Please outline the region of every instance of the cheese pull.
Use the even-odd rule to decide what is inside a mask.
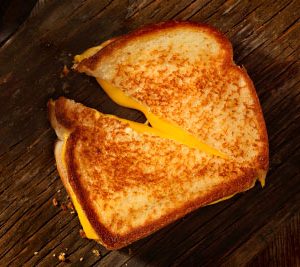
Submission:
[[[148,121],[152,127],[147,126],[143,124],[136,123],[126,120],[134,130],[141,132],[148,132],[159,136],[165,138],[173,140],[190,147],[198,149],[212,155],[218,156],[222,158],[228,158],[225,154],[202,142],[194,136],[189,133],[178,126],[167,121],[157,116],[150,112],[148,108],[140,103],[134,99],[128,96],[120,89],[114,86],[105,80],[97,79],[98,83],[102,86],[103,89],[112,100],[118,104],[125,107],[130,108],[136,109],[142,112],[146,117]]]

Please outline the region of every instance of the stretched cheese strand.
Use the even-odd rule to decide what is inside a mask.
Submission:
[[[224,158],[228,158],[225,154],[202,142],[198,139],[189,133],[178,126],[170,123],[163,119],[162,119],[150,112],[148,108],[139,103],[139,102],[128,96],[120,89],[112,85],[108,82],[104,80],[98,79],[97,80],[104,90],[113,101],[122,106],[139,110],[139,111],[143,112],[152,127],[147,126],[144,124],[136,123],[126,120],[134,130],[155,134],[161,137],[173,140],[193,148],[196,148],[209,154],[218,156]]]
[[[221,152],[206,144],[202,142],[194,136],[189,133],[178,126],[174,124],[170,123],[163,119],[157,116],[150,112],[148,108],[132,98],[127,95],[120,89],[114,86],[108,82],[101,79],[97,79],[98,83],[102,86],[103,89],[113,101],[122,106],[139,110],[146,116],[147,120],[151,125],[153,127],[147,127],[149,126],[144,127],[140,124],[128,121],[125,121],[135,130],[141,132],[146,132],[157,135],[161,137],[173,140],[193,148],[196,148],[209,154],[218,156],[222,158],[228,158],[228,156]],[[76,64],[87,58],[91,57],[114,40],[115,39],[110,39],[103,43],[98,46],[93,47],[85,51],[80,55],[76,55],[74,59],[75,59]]]

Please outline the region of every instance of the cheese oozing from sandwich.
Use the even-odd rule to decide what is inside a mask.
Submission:
[[[96,240],[100,240],[98,235],[90,223],[88,219],[75,194],[68,180],[63,180],[65,186],[71,199],[79,218],[79,220],[87,238]],[[68,173],[67,172],[67,164],[65,160],[66,144],[68,142],[60,140],[55,152],[56,156],[61,158],[61,161],[57,161],[58,167],[61,177],[63,177],[62,172]],[[64,135],[64,139],[68,139],[69,135]]]

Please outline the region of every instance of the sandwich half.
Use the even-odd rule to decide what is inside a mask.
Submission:
[[[236,161],[220,157],[183,144],[144,124],[129,121],[110,115],[106,115],[68,99],[62,97],[55,101],[50,100],[48,106],[50,122],[58,137],[55,147],[55,155],[58,171],[79,216],[80,221],[88,238],[96,240],[109,249],[118,249],[152,233],[194,210],[202,206],[210,204],[251,188],[257,179],[258,173],[256,169],[243,165]]]

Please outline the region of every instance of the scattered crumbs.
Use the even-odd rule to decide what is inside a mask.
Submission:
[[[81,237],[82,238],[86,238],[86,235],[83,229],[81,229],[80,228],[79,233]]]
[[[66,77],[68,75],[69,71],[68,67],[65,65],[64,65],[63,69],[60,75],[61,79],[62,77]]]
[[[54,253],[53,256],[54,257],[57,255]]]
[[[82,257],[78,260],[80,260],[80,262],[82,262],[84,258]]]
[[[58,202],[56,198],[53,198],[52,202],[55,207],[58,205]]]
[[[71,91],[69,90],[70,88],[70,84],[66,82],[64,82],[62,86],[62,89],[65,94],[67,94]]]
[[[66,251],[68,251],[68,248],[65,248]]]
[[[0,77],[0,85],[7,83],[12,77],[12,72],[10,72],[1,76]]]
[[[74,211],[69,212],[72,214],[73,214],[76,212]]]
[[[67,207],[72,210],[74,210],[74,207],[71,201],[70,200],[67,204]]]
[[[125,263],[125,266],[127,266],[127,263]]]
[[[60,188],[58,191],[57,189],[57,193],[60,193],[61,192]]]
[[[66,260],[65,254],[66,255],[64,252],[61,252],[58,257],[59,260],[63,262]]]
[[[37,255],[38,253],[38,251],[36,251],[35,250],[34,255]]]
[[[63,203],[61,205],[62,210],[65,211],[67,210],[67,206]]]
[[[92,252],[97,258],[98,256],[99,258],[100,254],[99,250],[95,249],[93,249]]]

